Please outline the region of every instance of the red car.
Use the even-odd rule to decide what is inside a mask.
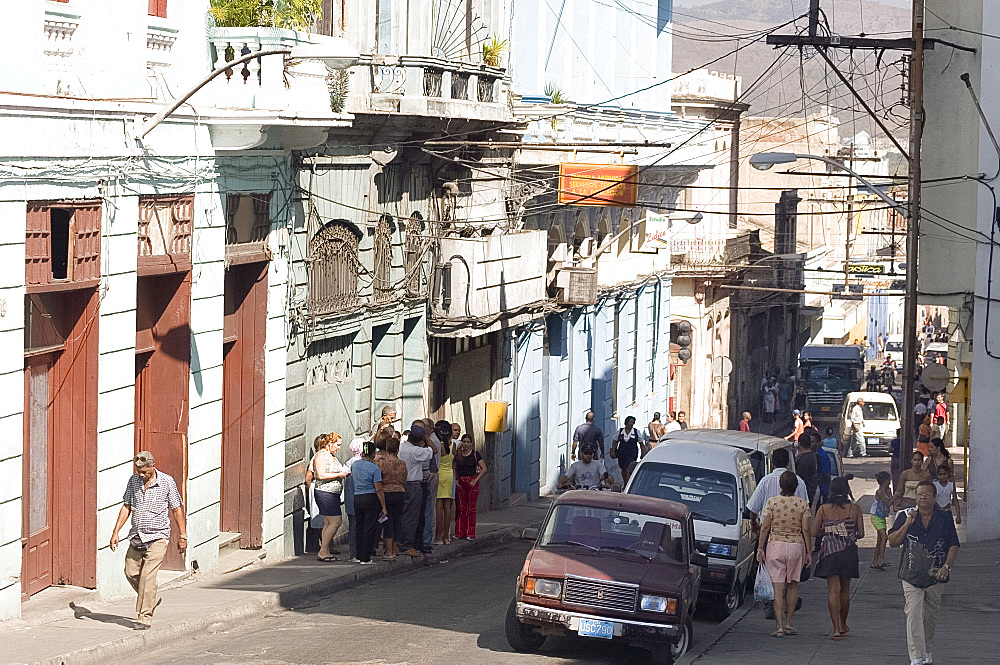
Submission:
[[[554,502],[518,577],[515,596],[508,609],[505,622],[506,641],[516,650],[529,653],[540,648],[547,636],[573,634],[592,639],[617,640],[648,649],[657,665],[670,665],[687,650],[693,635],[691,616],[696,604],[702,567],[708,564],[705,556],[695,550],[692,519],[688,507],[678,502],[637,495],[579,490],[565,493]]]

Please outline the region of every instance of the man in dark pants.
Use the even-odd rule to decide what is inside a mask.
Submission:
[[[425,440],[426,431],[421,421],[414,421],[405,440],[401,442],[398,456],[407,466],[407,479],[404,485],[404,505],[401,523],[401,533],[398,537],[399,545],[398,549],[399,553],[412,556],[418,556],[422,554],[419,547],[422,543],[421,523],[423,514],[424,498],[423,465],[428,463],[433,456],[433,449],[428,446]]]

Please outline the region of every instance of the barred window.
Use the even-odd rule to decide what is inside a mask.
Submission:
[[[317,314],[342,311],[358,305],[358,246],[359,238],[353,230],[344,224],[336,222],[329,222],[314,235],[309,244],[309,287],[310,309]]]
[[[374,276],[373,280],[374,302],[379,303],[385,303],[392,299],[393,293],[391,273],[392,253],[392,227],[391,222],[392,218],[388,215],[382,215],[375,229],[374,244]]]
[[[423,218],[421,214],[415,211],[411,216],[406,226],[405,253],[405,285],[407,296],[420,296],[422,291],[422,269],[421,234],[424,229]]]

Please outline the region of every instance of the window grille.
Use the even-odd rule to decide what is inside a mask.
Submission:
[[[190,255],[193,218],[193,196],[174,198],[148,197],[142,196],[140,200],[138,228],[138,254],[139,258],[163,255]]]
[[[419,212],[414,212],[406,226],[405,255],[405,268],[406,272],[405,285],[407,295],[412,296],[422,295],[422,267],[421,234],[424,228],[422,217]]]
[[[358,305],[358,238],[347,226],[337,223],[329,223],[315,234],[309,244],[309,287],[310,309],[317,314],[337,312],[352,308]]]
[[[373,283],[374,299],[375,303],[385,303],[392,299],[393,293],[391,273],[392,251],[391,247],[392,239],[392,229],[390,225],[391,216],[382,215],[375,230],[374,247],[374,278]]]

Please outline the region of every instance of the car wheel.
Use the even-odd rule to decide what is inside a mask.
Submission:
[[[652,665],[674,665],[675,659],[673,648],[665,645],[658,645],[649,649]]]
[[[677,641],[671,644],[671,654],[674,661],[680,658],[688,651],[693,641],[693,624],[691,618],[688,618],[684,625],[680,636]]]
[[[718,612],[720,619],[724,619],[728,617],[742,605],[744,585],[735,580],[727,594],[719,597],[718,606]]]
[[[537,633],[529,627],[519,621],[516,614],[516,599],[512,599],[507,611],[505,619],[505,633],[508,644],[518,652],[533,652],[538,650],[545,641],[545,636]]]

